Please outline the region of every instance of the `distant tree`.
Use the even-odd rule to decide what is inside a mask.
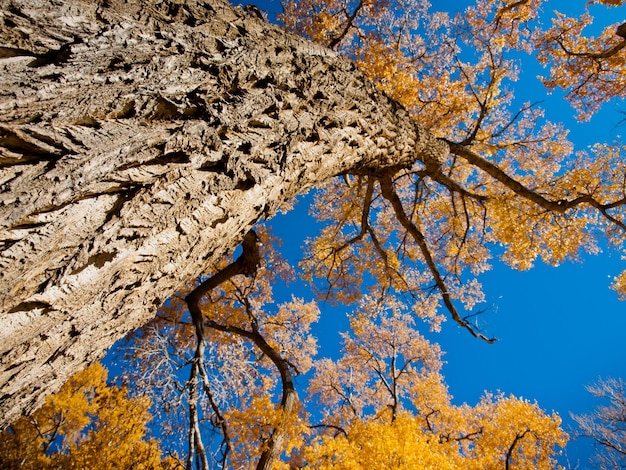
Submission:
[[[564,447],[568,437],[560,427],[561,421],[557,414],[548,415],[535,404],[514,397],[486,394],[476,406],[453,406],[440,372],[441,363],[439,348],[425,340],[413,327],[413,317],[402,304],[390,301],[382,305],[367,298],[350,319],[351,332],[344,334],[344,355],[336,361],[325,359],[318,361],[310,392],[323,410],[322,422],[315,426],[322,436],[313,438],[298,457],[313,468],[443,468],[465,468],[470,469],[503,468],[527,469],[554,468],[556,464],[552,457],[557,453],[556,447]]]
[[[149,470],[172,469],[176,468],[174,459],[162,460],[158,443],[152,439],[146,439],[147,425],[151,417],[147,410],[151,403],[146,397],[129,398],[126,388],[106,384],[107,372],[98,362],[70,378],[59,392],[48,397],[44,406],[30,416],[20,418],[0,434],[0,468],[7,469],[140,469]]]
[[[315,304],[296,300],[273,306],[271,285],[291,270],[275,254],[265,232],[261,232],[263,246],[260,269],[250,279],[236,274],[215,287],[200,303],[200,315],[187,315],[183,294],[175,297],[133,341],[134,365],[128,368],[132,381],[145,386],[155,400],[157,417],[173,429],[175,443],[188,441],[187,468],[301,468],[421,468],[429,463],[437,468],[553,468],[553,457],[567,440],[557,415],[548,415],[535,404],[512,397],[486,395],[476,406],[453,406],[441,373],[441,353],[438,346],[429,342],[415,329],[416,318],[403,303],[388,297],[381,303],[366,296],[350,318],[350,330],[344,334],[344,352],[341,358],[313,360],[317,345],[309,329],[319,313]],[[314,373],[307,387],[302,381],[298,390],[296,377],[313,367]],[[218,268],[203,283],[210,284],[233,263]]]
[[[626,385],[622,379],[609,378],[604,380],[600,380],[597,384],[588,387],[589,392],[604,402],[593,413],[572,416],[580,429],[575,433],[595,441],[597,451],[593,459],[594,466],[603,470],[626,469]]]
[[[480,428],[480,423],[476,422],[476,432],[465,435],[456,435],[451,438],[425,431],[420,419],[402,411],[393,422],[379,417],[369,420],[356,420],[341,433],[329,434],[314,441],[302,451],[299,460],[307,463],[306,468],[323,469],[390,469],[406,470],[418,468],[457,469],[461,468],[480,470],[488,468],[525,469],[539,469],[558,468],[550,457],[557,438],[560,445],[565,442],[558,427],[558,421],[543,414],[535,405],[512,398],[499,397],[492,402],[487,399],[475,408],[467,407],[467,413],[481,413],[483,408],[490,408],[486,413],[478,416],[491,426]],[[525,427],[532,422],[534,428]],[[505,409],[510,412],[499,415]]]

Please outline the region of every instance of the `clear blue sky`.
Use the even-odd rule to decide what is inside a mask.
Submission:
[[[498,391],[537,401],[544,410],[559,412],[567,430],[572,424],[568,414],[589,412],[598,404],[584,388],[601,377],[626,377],[626,303],[619,301],[615,292],[609,289],[613,277],[626,268],[626,263],[618,253],[604,252],[597,256],[585,256],[581,263],[566,263],[556,268],[537,263],[535,268],[526,272],[515,271],[495,261],[493,269],[481,277],[491,309],[485,318],[486,333],[498,337],[499,342],[490,345],[475,339],[451,321],[445,323],[442,333],[429,336],[440,344],[446,353],[443,372],[456,403],[475,404],[485,391]],[[608,103],[591,123],[580,124],[574,118],[574,112],[561,98],[561,93],[543,97],[543,88],[536,76],[542,71],[533,59],[524,60],[520,82],[516,86],[520,101],[541,99],[549,120],[562,123],[573,132],[569,135],[579,150],[597,142],[612,142],[626,131],[626,126],[617,123],[625,117],[619,113],[626,110],[624,103]],[[295,211],[270,221],[277,234],[287,241],[284,247],[294,265],[300,258],[300,246],[315,227],[307,212],[306,197]],[[321,354],[328,355],[338,350],[339,332],[348,328],[344,312],[321,304],[323,314],[317,332],[326,348]],[[577,441],[568,446],[566,455],[572,468],[588,468],[588,459],[592,450],[588,443]],[[551,1],[544,3],[545,14],[557,9],[572,15],[582,12],[585,1]],[[611,10],[599,20],[609,24],[626,18],[624,8]],[[258,4],[271,16],[280,11],[279,3]],[[449,8],[457,10],[468,4],[467,0],[444,3]],[[443,3],[433,0],[435,8]],[[561,464],[567,465],[564,455]]]

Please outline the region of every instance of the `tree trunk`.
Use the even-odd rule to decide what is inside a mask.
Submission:
[[[100,358],[111,344],[150,319],[166,299],[238,245],[255,222],[271,216],[295,196],[336,174],[406,167],[432,149],[434,140],[411,120],[406,111],[380,93],[351,64],[333,52],[289,34],[241,10],[218,1],[60,0],[0,0],[0,427],[33,410],[85,364]]]

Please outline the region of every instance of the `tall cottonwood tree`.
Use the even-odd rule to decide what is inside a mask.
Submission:
[[[0,260],[1,347],[0,397],[2,425],[35,408],[76,371],[99,356],[115,341],[149,320],[162,302],[234,247],[257,221],[271,216],[292,197],[333,176],[353,169],[409,167],[426,152],[445,148],[417,125],[403,108],[380,92],[346,59],[219,1],[76,2],[2,2],[0,12],[1,114],[0,118],[2,254]]]
[[[506,260],[525,269],[537,255],[556,263],[594,245],[589,233],[609,227],[613,242],[621,246],[625,227],[620,214],[625,201],[621,148],[598,147],[592,157],[562,169],[570,150],[560,128],[547,124],[537,128],[539,113],[530,105],[506,114],[513,95],[501,85],[513,76],[506,52],[533,44],[524,28],[539,2],[480,2],[461,20],[448,24],[441,15],[432,15],[430,41],[411,42],[416,26],[386,18],[401,9],[363,2],[350,10],[338,4],[339,20],[331,14],[312,21],[323,44],[353,53],[370,81],[351,63],[334,52],[283,32],[257,17],[219,2],[75,2],[3,2],[0,30],[2,78],[0,144],[2,167],[2,250],[1,261],[2,342],[0,382],[3,423],[35,408],[77,368],[99,356],[112,342],[149,320],[161,303],[236,246],[254,223],[275,213],[295,195],[330,179],[320,216],[339,222],[314,242],[305,269],[341,290],[336,300],[351,300],[362,267],[370,267],[378,294],[405,292],[423,306],[433,287],[451,316],[474,335],[490,341],[460,310],[460,305],[470,308],[481,297],[475,283],[461,284],[464,271],[483,271],[489,242],[497,241],[507,246]],[[359,13],[383,12],[377,28],[358,28]],[[466,64],[451,36],[458,37],[476,51],[476,61]],[[419,313],[427,316],[436,306]]]

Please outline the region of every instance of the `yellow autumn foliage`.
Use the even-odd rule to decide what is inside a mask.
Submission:
[[[603,242],[623,252],[626,232],[625,148],[621,143],[601,144],[576,152],[563,126],[548,121],[537,103],[517,101],[515,86],[520,74],[520,53],[534,54],[550,73],[543,79],[548,91],[561,87],[583,121],[591,117],[605,101],[626,96],[626,24],[605,25],[597,39],[585,34],[595,21],[587,9],[593,2],[599,8],[623,5],[621,0],[587,2],[575,18],[555,12],[551,27],[542,27],[542,0],[478,0],[454,16],[423,0],[389,0],[371,8],[369,3],[347,0],[289,0],[281,17],[287,27],[347,54],[380,89],[408,109],[418,123],[449,145],[449,153],[436,162],[425,159],[389,177],[393,188],[383,195],[381,175],[360,175],[331,181],[320,190],[312,212],[324,227],[316,238],[307,242],[308,255],[301,265],[308,280],[322,279],[324,298],[346,303],[357,302],[363,287],[378,295],[399,291],[411,296],[436,329],[441,320],[421,293],[435,285],[455,321],[462,317],[454,311],[456,303],[469,310],[484,299],[476,276],[488,269],[493,252],[515,269],[530,269],[538,259],[554,266],[580,257],[581,253],[596,253]],[[623,296],[624,274],[617,276],[614,288]],[[390,191],[401,203],[394,206],[388,198]],[[333,22],[317,20],[321,13],[333,18]]]
[[[162,460],[158,442],[152,439],[146,439],[147,425],[151,418],[148,412],[150,401],[143,397],[129,398],[126,388],[106,385],[107,371],[100,363],[95,363],[72,377],[59,392],[48,397],[44,406],[31,415],[22,417],[0,435],[0,460],[2,468],[17,468],[30,470],[45,469],[124,469],[155,470],[175,468],[174,461],[170,459]]]
[[[300,457],[311,469],[381,469],[425,469],[442,470],[449,469],[486,470],[508,468],[532,470],[557,468],[551,456],[554,444],[564,446],[568,437],[560,428],[560,419],[556,416],[546,416],[537,406],[518,399],[499,397],[493,401],[489,396],[475,408],[463,410],[466,422],[457,424],[461,430],[465,427],[474,430],[464,434],[455,431],[451,434],[433,432],[425,429],[422,418],[403,412],[392,421],[377,419],[355,421],[345,432],[318,438],[304,449]]]
[[[315,428],[318,432],[299,453],[294,453],[293,462],[314,468],[365,469],[410,469],[414,468],[451,469],[553,469],[556,465],[554,458],[569,438],[562,428],[559,415],[545,413],[537,404],[511,396],[486,394],[475,406],[454,404],[440,373],[442,354],[437,345],[430,343],[414,329],[415,319],[400,302],[388,299],[381,304],[371,299],[365,299],[350,319],[351,332],[344,334],[343,356],[338,360],[322,359],[316,362],[316,373],[310,383],[310,393],[322,409],[321,424]]]

